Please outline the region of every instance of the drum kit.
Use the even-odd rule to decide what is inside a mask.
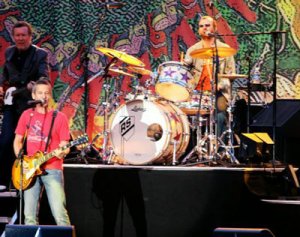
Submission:
[[[213,137],[216,138],[213,127],[215,122],[214,114],[215,108],[215,99],[214,93],[194,91],[194,87],[190,82],[193,77],[192,69],[182,62],[170,61],[160,64],[156,73],[144,68],[144,63],[130,55],[113,49],[99,47],[98,50],[111,59],[105,69],[105,73],[113,72],[122,75],[139,78],[144,75],[150,77],[142,87],[138,81],[133,94],[126,95],[127,101],[119,106],[110,115],[104,114],[104,140],[102,150],[102,159],[108,163],[114,163],[136,165],[162,164],[167,165],[187,164],[196,153],[196,162],[210,164],[224,158],[232,163],[238,163],[232,151],[233,146],[231,125],[232,121],[232,98],[225,102],[225,109],[228,113],[228,128],[215,143]],[[214,56],[213,47],[192,51],[191,56],[196,58],[205,59]],[[218,48],[219,57],[228,57],[234,55],[236,51],[231,48]],[[196,130],[196,145],[187,155],[187,150],[193,129]],[[247,75],[225,75],[219,74],[220,78],[225,77],[232,81],[238,78],[245,78]],[[219,146],[224,148],[228,157],[218,155]],[[119,60],[128,65],[125,67],[115,67],[115,63]],[[109,104],[107,95],[103,103]],[[229,138],[223,140],[223,135]]]

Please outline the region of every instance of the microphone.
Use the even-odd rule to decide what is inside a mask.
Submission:
[[[107,2],[106,4],[105,2],[105,7],[108,9],[117,9],[121,8],[127,4],[120,2]]]
[[[27,103],[27,105],[32,106],[34,106],[38,104],[42,104],[41,105],[45,104],[46,101],[42,99],[40,100],[29,100]]]
[[[207,31],[206,33],[205,31],[205,35],[209,37],[214,37],[219,35],[216,33],[212,33]]]

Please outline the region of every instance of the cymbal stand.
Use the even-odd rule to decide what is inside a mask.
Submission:
[[[212,75],[211,71],[214,72],[218,68],[214,60],[215,56],[213,57],[212,70],[211,70],[210,66],[211,63],[209,59],[206,64],[207,70],[209,75],[211,88],[210,101],[211,104],[209,116],[209,124],[208,135],[203,139],[208,139],[208,143],[207,147],[208,147],[207,153],[207,157],[211,162],[216,157],[217,151],[217,135],[214,134],[214,130],[216,134],[217,133],[216,112],[217,111],[216,106],[216,97],[214,93],[212,93],[216,91],[216,87],[214,75]]]
[[[232,111],[235,100],[235,98],[232,98],[232,84],[230,81],[229,92],[228,106],[227,110],[228,114],[227,125],[227,130],[224,131],[219,139],[218,139],[221,145],[219,146],[225,149],[225,154],[230,157],[231,163],[234,163],[239,164],[239,162],[236,158],[234,154],[233,137],[232,122],[233,124],[233,115]],[[225,136],[227,133],[227,146],[226,143],[224,141]]]
[[[143,75],[138,73],[137,74],[136,78],[135,76],[136,81],[134,82],[134,86],[130,86],[134,89],[134,94],[133,99],[138,99],[139,94],[140,95],[143,95],[143,97],[140,97],[146,100],[150,99],[149,98],[152,94],[149,88],[155,84],[154,78],[148,79],[145,81],[144,85],[141,85],[140,81]]]
[[[118,59],[117,57],[113,57],[109,63],[106,66],[104,70],[104,72],[105,72],[103,76],[104,80],[103,86],[104,90],[104,102],[102,102],[104,116],[103,125],[103,137],[102,154],[102,158],[104,163],[108,163],[111,151],[110,149],[108,152],[107,148],[108,140],[109,129],[108,131],[108,116],[109,100],[108,102],[109,97],[108,97],[110,86],[107,79],[111,77],[108,73],[109,71],[110,66],[115,63]]]

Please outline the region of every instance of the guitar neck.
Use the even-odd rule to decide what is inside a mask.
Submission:
[[[39,165],[37,166],[41,165],[53,157],[54,157],[54,156],[57,151],[62,151],[72,146],[72,143],[68,143],[68,144],[62,147],[58,148],[47,154],[38,159],[37,165]]]

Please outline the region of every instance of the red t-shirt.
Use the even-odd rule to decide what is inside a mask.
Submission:
[[[15,131],[16,134],[24,136],[27,130],[27,127],[29,127],[27,134],[27,155],[30,156],[34,155],[38,151],[44,152],[46,144],[50,129],[52,119],[54,110],[49,111],[45,114],[38,113],[38,112],[32,109],[27,109],[29,110],[24,111],[19,119],[17,127]],[[68,141],[70,138],[70,134],[68,122],[66,115],[60,112],[58,112],[53,125],[51,137],[46,153],[48,153],[59,147],[60,141]],[[42,165],[43,169],[62,169],[63,159],[56,158],[55,156]]]

